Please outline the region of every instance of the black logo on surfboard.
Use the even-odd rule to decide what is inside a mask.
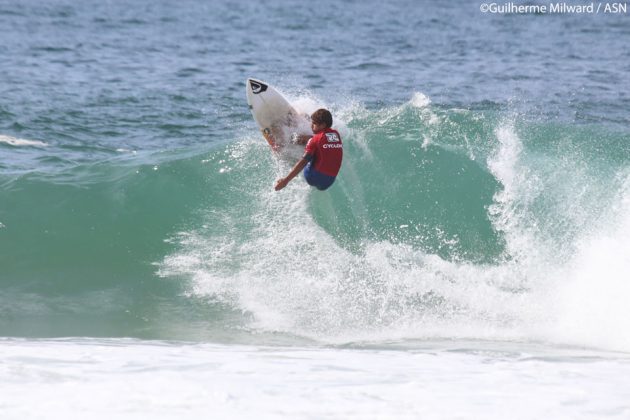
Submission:
[[[250,80],[250,86],[254,94],[258,94],[263,92],[267,90],[268,86],[260,82],[252,80]]]

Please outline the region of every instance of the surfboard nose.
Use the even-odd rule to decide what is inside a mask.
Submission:
[[[268,86],[267,84],[259,80],[251,78],[248,78],[246,82],[247,92],[251,92],[253,94],[258,94],[263,92],[267,90]]]

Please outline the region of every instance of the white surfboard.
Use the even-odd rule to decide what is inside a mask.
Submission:
[[[264,137],[274,151],[286,156],[299,156],[305,146],[294,145],[291,141],[292,134],[312,134],[310,127],[310,122],[307,116],[299,114],[281,93],[267,83],[250,78],[246,82],[246,92],[248,105]]]

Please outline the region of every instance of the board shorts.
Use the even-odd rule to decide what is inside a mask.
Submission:
[[[310,185],[322,191],[328,189],[335,181],[336,177],[323,174],[319,172],[312,168],[312,162],[309,162],[306,166],[303,171],[306,182]]]

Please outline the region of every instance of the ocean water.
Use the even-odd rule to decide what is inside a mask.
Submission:
[[[626,419],[630,417],[630,174],[630,17],[626,13],[482,14],[479,2],[304,2],[122,1],[0,1],[0,412],[3,418],[225,418]],[[245,79],[253,76],[275,85],[302,112],[329,107],[345,144],[344,166],[334,186],[326,192],[312,191],[300,178],[278,193],[272,185],[292,164],[275,158],[259,133],[245,102]]]

